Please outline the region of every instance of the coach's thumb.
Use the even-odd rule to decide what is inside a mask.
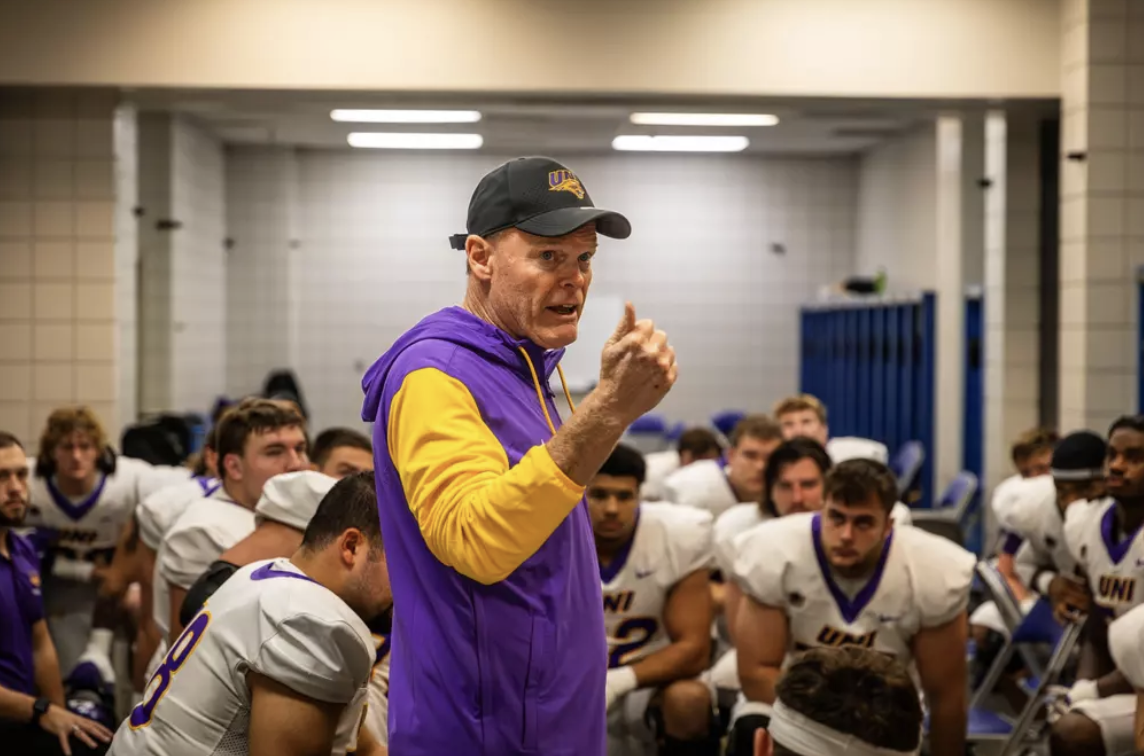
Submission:
[[[636,321],[636,317],[634,307],[631,302],[625,302],[625,310],[616,329],[610,340],[614,343],[621,339],[634,329]]]

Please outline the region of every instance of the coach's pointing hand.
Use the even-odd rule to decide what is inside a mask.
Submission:
[[[637,321],[633,304],[627,303],[623,317],[602,352],[600,381],[598,389],[604,393],[615,410],[629,423],[657,406],[675,382],[678,370],[674,350],[668,343],[666,335],[662,330],[656,330],[652,321],[647,319]]]

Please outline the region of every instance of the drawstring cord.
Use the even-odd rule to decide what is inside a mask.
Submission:
[[[528,353],[524,347],[520,346],[518,348],[525,358],[530,371],[539,401],[547,424],[552,434],[555,435],[556,431],[555,427],[550,415],[536,369]],[[562,367],[557,364],[557,369],[565,396],[572,411],[576,410],[570,394]]]

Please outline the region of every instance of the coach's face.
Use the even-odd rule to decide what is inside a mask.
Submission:
[[[592,278],[591,261],[597,249],[597,235],[594,222],[562,237],[541,237],[510,228],[470,250],[469,260],[471,273],[486,285],[490,319],[516,338],[525,338],[546,349],[564,348],[576,340],[578,325]]]

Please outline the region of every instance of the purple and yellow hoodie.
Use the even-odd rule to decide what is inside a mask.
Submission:
[[[425,318],[395,342],[365,375],[363,419],[373,421],[379,510],[395,604],[389,702],[389,749],[403,756],[512,756],[519,754],[602,756],[606,751],[605,706],[606,645],[598,564],[583,489],[555,465],[545,445],[560,423],[548,380],[562,354],[513,337],[460,308],[448,308]]]

